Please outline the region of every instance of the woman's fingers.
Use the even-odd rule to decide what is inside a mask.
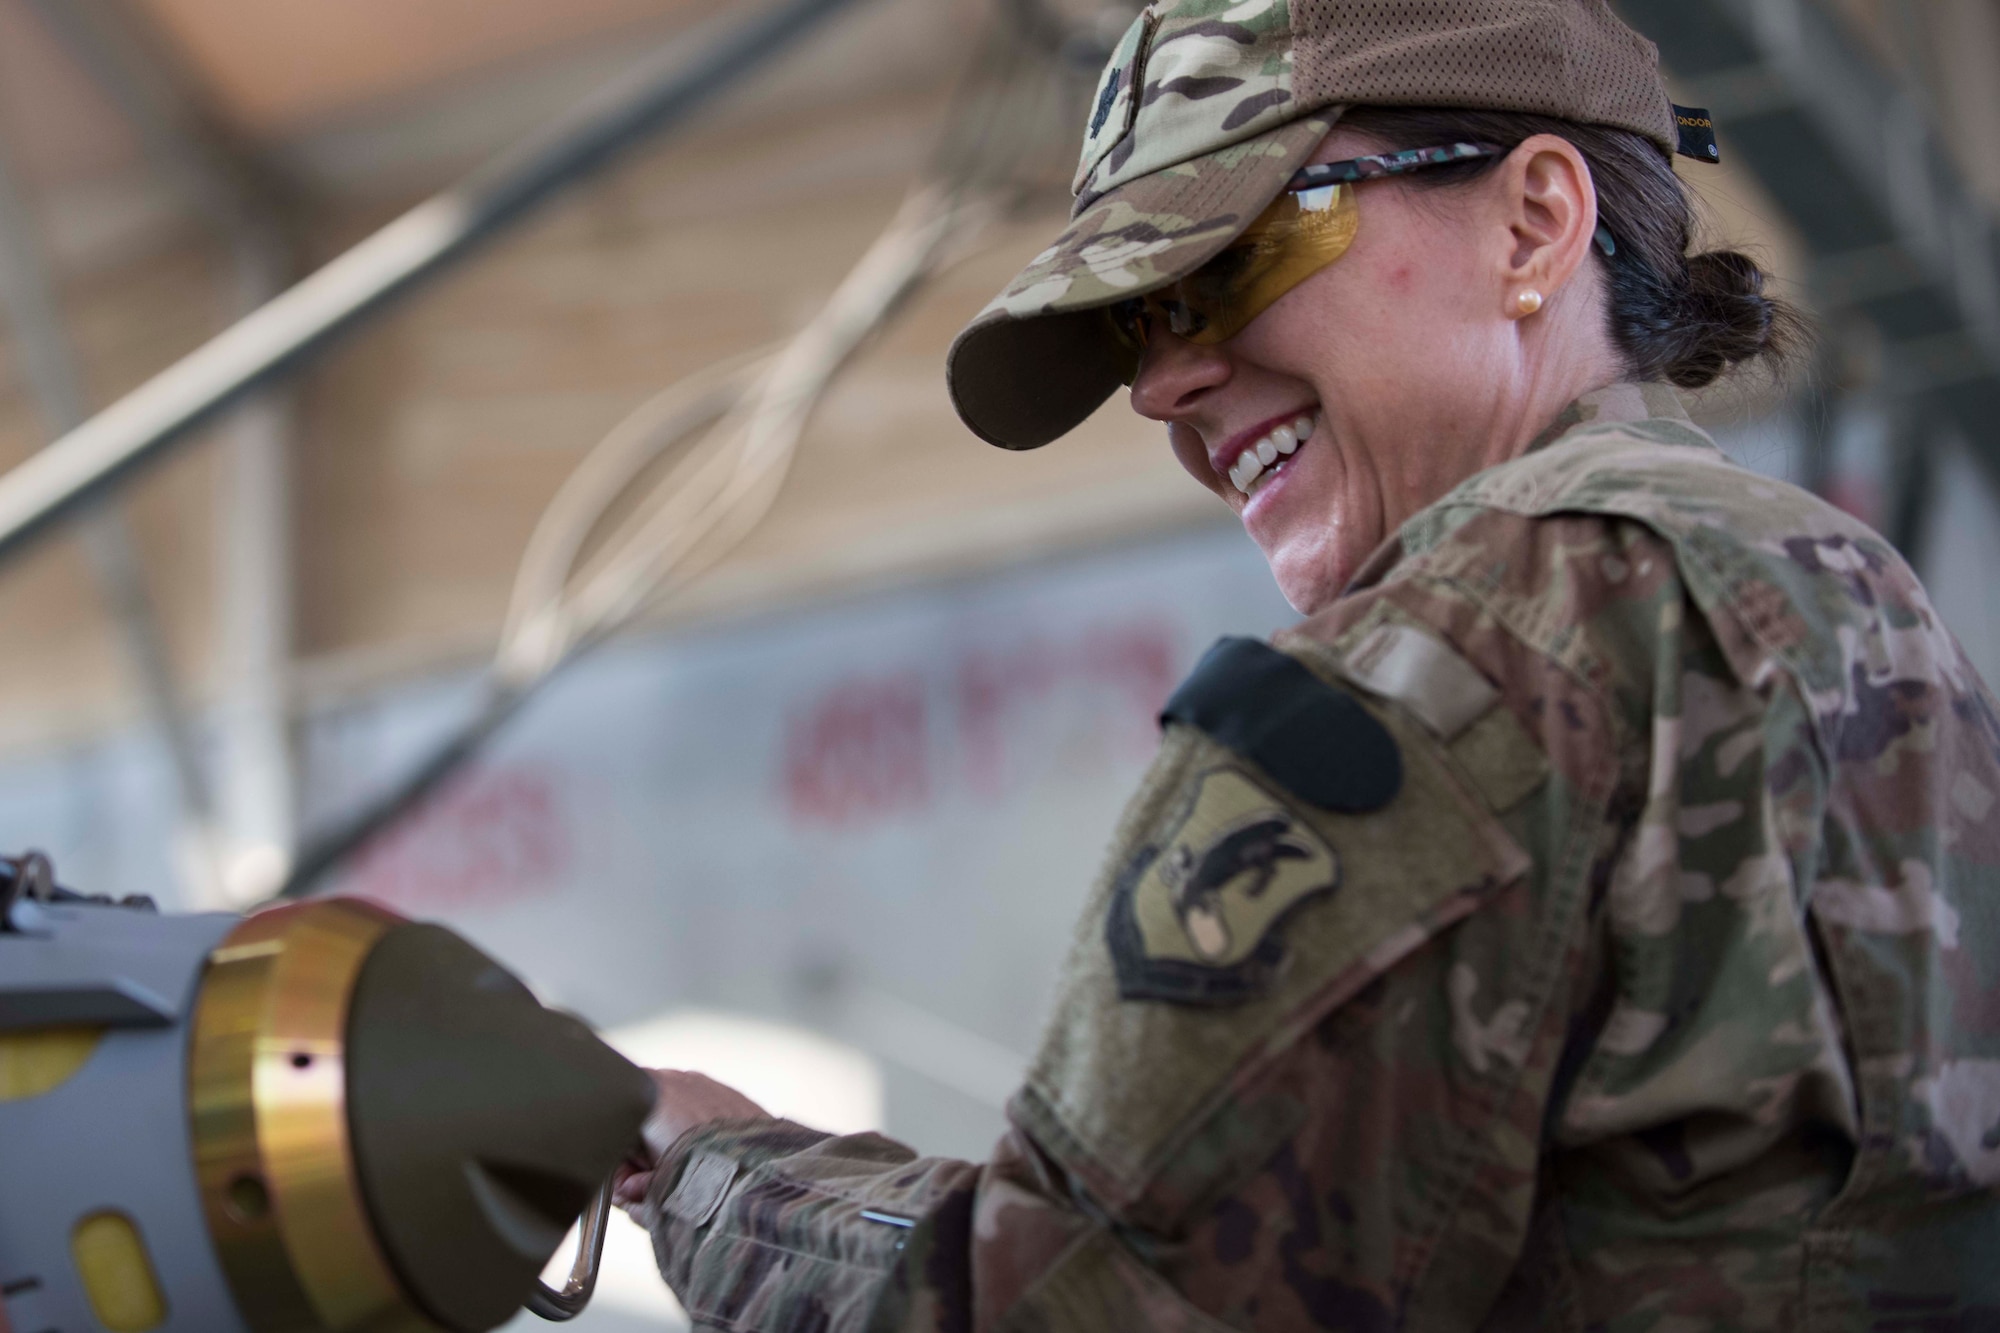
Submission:
[[[620,1166],[613,1177],[613,1202],[629,1210],[643,1203],[654,1174],[651,1169],[635,1167],[628,1163]]]
[[[713,1121],[753,1119],[765,1116],[767,1112],[741,1093],[701,1074],[670,1070],[649,1070],[658,1091],[655,1107],[643,1127],[643,1146],[617,1168],[613,1176],[613,1202],[633,1212],[643,1204],[660,1158],[681,1136]]]

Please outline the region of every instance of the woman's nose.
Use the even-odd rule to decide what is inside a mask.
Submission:
[[[1131,387],[1131,403],[1139,414],[1158,421],[1169,422],[1182,419],[1192,411],[1205,393],[1226,383],[1231,373],[1228,357],[1218,348],[1193,343],[1160,329],[1151,335]]]

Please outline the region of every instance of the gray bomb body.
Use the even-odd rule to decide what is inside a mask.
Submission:
[[[134,1225],[144,1244],[167,1313],[160,1333],[247,1333],[203,1224],[190,1151],[187,1096],[189,1021],[207,955],[237,925],[237,917],[218,914],[172,917],[107,904],[19,904],[31,933],[0,933],[0,1035],[55,1025],[102,1026],[105,1030],[81,1069],[44,1094],[0,1101],[0,1276],[8,1317],[16,1329],[94,1330],[99,1328],[71,1250],[76,1225],[103,1211],[122,1214]]]
[[[0,1059],[13,1058],[15,1078],[0,1078],[0,1281],[14,1329],[135,1333],[300,1333],[366,1328],[411,1333],[481,1333],[512,1317],[595,1187],[633,1146],[652,1097],[651,1081],[572,1017],[544,1008],[514,976],[456,935],[353,900],[316,900],[250,916],[162,916],[146,905],[100,905],[51,888],[0,894]],[[110,1215],[115,1278],[90,1280],[77,1244],[80,1225]]]

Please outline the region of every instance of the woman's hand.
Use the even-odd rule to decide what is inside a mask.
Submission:
[[[648,1071],[656,1084],[657,1102],[642,1128],[643,1148],[619,1168],[614,1180],[614,1201],[631,1211],[643,1202],[660,1159],[685,1133],[715,1121],[763,1118],[769,1113],[736,1090],[698,1073],[658,1069]]]

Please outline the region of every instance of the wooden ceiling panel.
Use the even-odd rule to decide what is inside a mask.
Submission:
[[[602,35],[622,27],[683,24],[725,13],[725,0],[133,0],[180,47],[242,129],[257,135],[281,133],[312,125],[368,103],[406,93],[434,81]]]
[[[137,160],[137,143],[121,116],[42,24],[17,0],[0,0],[0,119],[16,162],[35,183],[88,179],[128,168]]]

